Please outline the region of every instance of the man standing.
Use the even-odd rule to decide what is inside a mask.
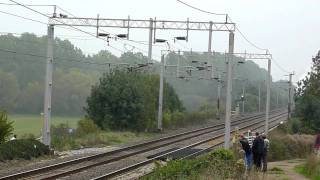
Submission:
[[[252,165],[252,153],[251,148],[248,141],[244,136],[243,134],[240,134],[240,140],[239,140],[243,150],[244,150],[245,154],[245,161],[247,170],[250,170]]]
[[[253,142],[252,150],[254,163],[256,168],[256,169],[260,169],[261,167],[261,161],[263,153],[264,146],[264,142],[260,135],[259,136],[259,132],[256,132],[256,136]]]
[[[264,134],[263,133],[262,138],[264,142],[264,148],[262,156],[263,172],[266,172],[267,170],[267,154],[269,150],[269,144],[270,144],[269,140],[268,140],[266,135]]]

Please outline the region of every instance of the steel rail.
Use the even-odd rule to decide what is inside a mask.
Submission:
[[[103,165],[133,156],[139,154],[153,150],[179,142],[202,135],[212,132],[213,132],[213,130],[218,130],[223,129],[223,127],[218,129],[218,126],[222,126],[225,124],[220,124],[212,127],[208,128],[202,128],[202,131],[204,130],[203,129],[207,130],[208,129],[212,129],[210,130],[202,132],[201,133],[201,130],[199,134],[193,134],[190,136],[188,136],[178,139],[168,142],[164,142],[168,139],[163,140],[164,143],[151,147],[144,147],[145,149],[140,150],[116,157],[111,158],[100,162],[95,162],[89,165],[87,165],[80,167],[67,171],[57,173],[43,179],[55,179],[80,172],[87,169],[98,166]],[[234,122],[237,125],[241,123],[250,121],[256,119],[260,118],[260,116],[264,116],[264,114],[260,115],[259,113],[259,115],[247,117],[248,118],[243,118],[242,120],[238,120]],[[186,135],[186,133],[181,133],[181,135]],[[169,139],[171,139],[176,138],[175,134],[174,137]],[[147,145],[151,145],[149,144],[144,144]]]
[[[93,178],[90,180],[96,180],[112,178],[113,177],[138,168],[139,167],[152,163],[154,161],[159,158],[164,157],[171,154],[179,151],[184,150],[188,148],[194,147],[208,142],[219,138],[223,136],[225,134],[223,133],[207,139],[206,139],[178,149],[174,150],[171,151],[166,153],[152,158],[135,164],[128,166],[123,168],[106,174],[98,177],[97,178]],[[239,129],[244,129],[261,123],[265,121],[264,120],[260,120],[260,121],[252,123],[243,127]],[[270,118],[280,117],[280,118],[284,116],[282,115],[286,115],[286,112],[285,112],[272,117]],[[260,125],[259,128],[263,127],[265,125]],[[278,120],[278,119],[274,120],[271,122]],[[231,131],[234,132],[235,130]]]
[[[210,146],[204,149],[202,149],[198,151],[188,155],[180,159],[185,159],[199,155],[200,153],[208,151],[220,145],[223,145],[224,143],[225,142],[220,142],[220,143]],[[285,112],[284,114],[282,114],[278,117],[277,118],[277,119],[271,121],[270,123],[274,123],[273,122],[278,120],[283,117],[287,115]],[[274,129],[276,127],[278,127],[278,124],[275,125],[270,127],[269,130],[270,131]],[[252,129],[253,131],[258,129],[264,126],[265,125],[260,125],[259,127]]]
[[[224,123],[219,124],[215,125],[190,131],[169,136],[157,139],[122,148],[104,153],[96,154],[98,155],[93,155],[59,163],[27,171],[21,172],[14,174],[2,177],[0,177],[0,180],[5,179],[15,179],[39,174],[71,165],[92,160],[122,152],[127,151],[125,150],[130,150],[152,144],[171,139],[203,131],[206,131],[193,136],[197,136],[210,132],[205,130],[213,129],[217,130],[216,128],[224,125]],[[135,153],[132,153],[129,155],[122,156],[115,158],[110,159],[102,163],[96,163],[89,166],[82,167],[72,171],[74,173],[79,172],[85,169],[103,164],[106,164],[112,162],[131,156],[141,153],[156,149],[165,145],[169,145],[179,141],[184,140],[190,138],[190,135],[188,137],[181,139],[168,143],[162,144],[152,148],[141,150]],[[232,123],[237,124],[249,121],[253,118],[259,118],[265,114],[260,113],[253,116],[244,117],[239,119],[235,119]],[[65,175],[72,174],[66,171],[55,175],[50,177],[53,178],[61,177]],[[274,111],[278,112],[281,110],[276,110]]]

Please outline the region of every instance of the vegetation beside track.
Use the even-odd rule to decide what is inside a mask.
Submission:
[[[291,134],[287,133],[287,129],[288,125],[284,124],[269,133],[270,147],[269,153],[268,156],[269,161],[278,161],[292,159],[301,158],[305,158],[311,154],[313,150],[314,136],[310,135],[302,134]]]
[[[156,167],[153,173],[146,176],[142,178],[144,180],[163,179],[207,179],[207,177],[212,177],[212,179],[224,179],[235,178],[244,172],[244,167],[242,163],[237,163],[235,157],[231,151],[222,149],[218,149],[208,154],[197,157],[193,159],[182,160],[172,161],[168,162],[164,167],[160,163],[156,163]]]
[[[17,134],[18,138],[25,136],[30,136],[30,133],[31,134],[36,137],[40,136],[41,130],[43,127],[43,116],[39,115],[31,114],[9,114],[8,119],[13,122],[13,128],[14,126],[13,134]],[[71,128],[76,128],[78,121],[82,118],[79,116],[80,117],[53,116],[51,119],[51,124],[55,125],[56,126],[63,123],[63,124],[67,124]]]
[[[52,126],[51,130],[52,134],[52,147],[56,150],[62,151],[63,150],[78,149],[88,147],[102,147],[107,145],[122,144],[128,143],[141,140],[144,140],[153,136],[154,134],[151,133],[122,131],[106,131],[102,130],[94,124],[92,120],[87,119],[83,119],[78,121],[77,128],[71,133],[67,130],[71,128],[66,124],[60,124],[56,126]]]
[[[316,155],[312,155],[308,157],[306,163],[302,165],[297,166],[295,169],[295,171],[313,180],[320,180],[320,161],[319,157],[314,156]]]
[[[14,140],[6,142],[7,143],[0,144],[0,161],[10,160],[17,159],[25,159],[30,160],[28,159],[34,158],[45,155],[49,155],[50,151],[49,148],[40,142],[36,140],[30,139],[20,139],[18,140]]]

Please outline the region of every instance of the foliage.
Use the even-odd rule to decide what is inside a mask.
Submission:
[[[213,177],[220,179],[236,178],[241,172],[237,171],[239,170],[233,155],[231,151],[222,149],[218,149],[206,155],[201,156],[194,159],[182,160],[170,161],[164,166],[162,166],[158,163],[156,163],[156,168],[153,173],[142,178],[143,179],[199,179],[203,174],[207,174],[208,176]]]
[[[51,127],[51,144],[54,149],[59,150],[76,149],[80,148],[80,144],[76,143],[74,136],[75,138],[75,133],[70,133],[69,129],[70,129],[69,125],[64,123],[63,123],[56,125],[57,126],[53,125]]]
[[[8,118],[6,112],[2,111],[0,111],[0,144],[4,143],[11,134],[12,134],[13,130],[13,122],[8,121]]]
[[[308,75],[302,80],[298,82],[298,87],[296,90],[296,102],[297,100],[296,115],[300,117],[301,117],[302,124],[305,128],[303,129],[309,129],[311,133],[312,132],[319,132],[320,130],[320,120],[319,122],[320,112],[319,108],[320,104],[320,82],[319,84],[320,78],[320,50],[318,53],[312,60],[313,65],[312,66],[312,71],[308,73]]]
[[[25,33],[18,36],[11,34],[0,36],[0,48],[14,51],[18,53],[0,52],[0,107],[5,109],[9,112],[21,114],[40,114],[43,109],[45,66],[44,60],[42,56],[46,56],[46,48],[47,40],[46,36],[38,37],[35,34]],[[90,87],[96,83],[103,72],[110,72],[110,68],[103,66],[97,66],[94,64],[123,63],[127,63],[135,65],[139,64],[143,64],[147,62],[147,57],[140,53],[127,52],[118,57],[107,51],[103,50],[93,55],[86,55],[69,41],[55,38],[54,45],[53,93],[52,104],[52,112],[56,115],[84,115],[83,107],[86,105],[86,100],[90,93]],[[213,103],[217,100],[217,82],[204,80],[192,79],[187,81],[170,76],[166,76],[166,80],[180,96],[184,105],[190,112],[198,110],[203,103],[209,100]],[[258,84],[262,84],[267,72],[252,61],[246,61],[246,63],[235,67],[235,69],[241,78],[249,80],[246,90],[248,99],[246,103],[247,112],[257,110]],[[197,59],[200,64],[205,62],[212,63],[214,67],[225,68],[224,55],[217,53],[213,56],[209,56],[205,53],[185,53],[179,56],[174,53],[170,53],[167,59],[168,63],[176,64],[178,58],[182,58],[181,66],[190,65],[192,60]],[[279,92],[280,105],[286,105],[286,92],[273,87],[271,92]],[[154,61],[154,65],[150,68],[150,72],[157,74],[160,72],[160,66],[158,62]],[[192,71],[192,77],[204,76],[206,80],[209,73],[202,71]],[[240,96],[242,86],[235,81],[235,85],[233,91],[236,97]],[[276,93],[271,93],[271,108],[275,107],[275,98]],[[264,108],[265,96],[265,88],[262,88],[262,108]],[[167,68],[166,71],[169,74],[175,73],[176,68]],[[147,87],[151,90],[157,87],[151,85]],[[20,54],[34,54],[38,56],[31,56]],[[152,127],[154,122],[148,121]],[[182,69],[180,74],[185,75]],[[235,57],[234,60],[242,60]],[[152,99],[154,103],[158,99]],[[154,93],[149,95],[154,97]],[[150,81],[155,80],[151,77]]]
[[[7,160],[18,159],[22,158],[23,159],[28,159],[28,160],[32,158],[37,157],[44,155],[48,155],[50,152],[49,148],[40,142],[36,140],[32,139],[20,139],[16,140],[12,140],[0,145],[0,160],[2,161]]]
[[[319,180],[320,178],[320,161],[319,157],[315,156],[316,155],[312,155],[307,158],[307,162],[303,165],[298,165],[300,166],[295,167],[295,171],[306,176],[307,177],[313,180]]]
[[[78,136],[82,136],[87,134],[91,134],[98,133],[100,130],[97,126],[92,120],[88,119],[84,118],[86,119],[83,119],[79,121],[78,122],[78,126],[76,132]]]
[[[269,136],[270,144],[270,148],[268,154],[268,159],[271,161],[277,161],[289,159],[300,158],[305,158],[311,153],[313,149],[314,137],[310,135],[303,135],[293,134],[295,135],[287,134],[281,129],[277,129],[273,131],[272,131]]]
[[[155,128],[155,120],[158,104],[159,77],[155,75],[147,75],[137,72],[126,72],[118,70],[111,73],[105,73],[102,78],[100,78],[99,84],[92,87],[91,95],[87,98],[87,106],[86,110],[88,118],[92,119],[101,129],[125,130],[127,129],[140,131]],[[171,112],[176,111],[182,111],[183,107],[173,88],[167,83],[164,84],[164,103],[163,110]]]
[[[15,108],[16,104],[14,103],[17,99],[19,92],[18,82],[13,74],[4,72],[0,70],[0,107],[3,109],[7,109],[5,110],[10,111]]]
[[[115,132],[117,131],[109,132],[101,130],[90,120],[86,119],[79,120],[78,126],[75,130],[75,133],[70,133],[66,130],[69,128],[68,124],[60,124],[52,127],[52,139],[51,144],[54,149],[59,151],[75,149],[79,149],[87,147],[104,147],[107,145],[117,145],[123,143],[129,143],[129,142],[145,140],[147,138],[152,134],[143,133],[121,132]]]

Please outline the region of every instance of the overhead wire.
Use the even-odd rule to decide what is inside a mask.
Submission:
[[[44,6],[51,7],[49,6],[54,7],[55,5],[41,4],[24,4],[27,6],[37,6],[41,7],[42,5],[42,7]],[[12,3],[4,3],[0,2],[0,5],[4,5],[15,6],[20,6],[18,4]]]
[[[54,20],[58,22],[59,22],[65,25],[77,30],[81,32],[97,38],[102,40],[106,42],[108,42],[108,41],[102,38],[97,37],[93,34],[89,32],[85,31],[81,29],[65,23],[56,19]],[[48,18],[52,18],[51,17],[43,13],[36,10],[25,5],[20,3],[13,0],[10,0],[10,1],[15,3],[38,14],[39,14]],[[115,47],[111,46],[108,46],[115,50],[120,51],[122,53],[123,53],[125,52]]]
[[[120,39],[118,40],[124,41],[128,41],[136,43],[143,45],[148,45],[148,44],[133,40],[127,39],[118,38]],[[77,17],[74,14],[64,9],[59,6],[56,7],[64,12],[74,17]],[[148,52],[142,49],[132,45],[128,44],[126,44],[133,47],[134,48],[146,53],[148,53]],[[104,29],[101,28],[100,30],[103,32],[113,35],[115,38],[116,36],[116,34],[114,34],[104,30]],[[88,23],[84,21],[83,21],[81,22]]]
[[[231,17],[227,14],[223,14],[215,13],[208,11],[206,11],[191,5],[180,0],[177,0],[178,2],[183,4],[191,8],[202,12],[205,13],[213,15],[225,15],[227,20],[228,18],[232,24],[232,20]],[[262,48],[258,46],[247,38],[240,30],[236,25],[235,28],[244,39],[246,41],[251,45],[257,49],[260,50],[268,52],[270,50],[263,48]],[[290,72],[286,70],[281,66],[279,64],[276,60],[272,59],[273,61],[279,69],[287,73],[289,73]]]
[[[224,16],[228,14],[220,13],[215,13],[207,11],[201,9],[191,5],[180,0],[176,0],[179,2],[191,8],[205,13],[213,15],[220,15]]]
[[[142,45],[147,46],[149,45],[147,41],[146,42],[140,41],[129,39],[117,38],[117,40],[123,41],[127,41],[135,43]],[[128,45],[135,49],[137,49],[141,51],[142,52],[147,53],[149,52],[145,50],[130,44],[125,43],[121,43],[124,45]],[[57,8],[63,11],[63,12],[68,14],[74,17],[78,17],[76,16],[72,13],[71,12],[64,9],[57,5]],[[116,37],[116,34],[111,33],[101,28],[98,30],[100,30],[105,33],[112,35],[112,36]],[[153,43],[152,46],[162,47],[166,45],[161,45]],[[87,23],[86,21],[82,21],[82,22]],[[162,57],[158,56],[156,57],[160,58]]]
[[[47,25],[47,23],[37,20],[36,20],[29,18],[21,16],[7,12],[1,11],[0,9],[0,13],[3,13],[4,14],[13,16],[21,18],[27,20],[39,23]]]

